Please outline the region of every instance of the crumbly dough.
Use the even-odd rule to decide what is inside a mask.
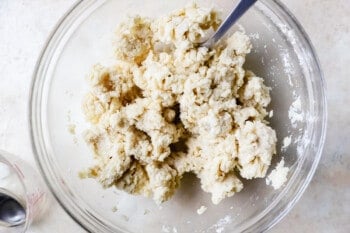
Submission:
[[[135,16],[119,26],[115,43],[115,64],[107,66],[99,64],[94,66],[88,78],[91,88],[84,101],[83,108],[87,120],[91,123],[91,127],[85,134],[85,139],[94,151],[96,164],[85,172],[85,176],[96,178],[105,187],[115,186],[132,194],[140,194],[151,197],[159,204],[167,200],[174,194],[184,173],[189,172],[195,173],[200,180],[202,189],[212,194],[212,202],[216,204],[242,190],[243,186],[241,178],[249,179],[264,177],[276,150],[276,137],[275,132],[264,119],[267,114],[266,108],[270,101],[269,88],[264,85],[263,80],[250,71],[244,69],[245,56],[249,53],[252,47],[248,37],[243,32],[236,32],[212,49],[198,46],[198,42],[215,31],[221,22],[215,10],[202,8],[195,5],[191,5],[158,19]]]
[[[284,166],[284,159],[282,159],[277,165],[275,169],[273,169],[266,179],[266,184],[269,185],[270,185],[276,190],[282,187],[283,184],[287,181],[287,177],[289,170],[289,168]]]

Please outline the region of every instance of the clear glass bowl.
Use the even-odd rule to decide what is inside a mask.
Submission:
[[[81,110],[82,97],[88,88],[85,77],[94,63],[112,58],[111,43],[116,26],[129,15],[139,14],[145,16],[156,17],[187,5],[187,0],[168,1],[158,0],[143,0],[97,1],[79,1],[63,18],[49,39],[37,65],[33,80],[30,115],[31,133],[37,161],[46,180],[57,199],[67,212],[83,227],[92,232],[239,232],[243,231],[260,232],[269,229],[281,219],[293,206],[303,193],[314,173],[320,158],[325,137],[326,115],[325,86],[317,58],[307,36],[302,28],[291,14],[279,1],[261,0],[245,15],[233,29],[243,26],[252,40],[254,48],[252,52],[247,58],[246,66],[265,79],[267,85],[271,87],[273,116],[271,125],[276,129],[278,137],[278,153],[273,160],[273,165],[284,157],[287,166],[291,168],[286,185],[277,191],[265,184],[265,178],[246,182],[243,191],[217,205],[210,204],[210,195],[200,190],[199,183],[193,175],[185,176],[180,188],[171,200],[159,207],[151,200],[126,194],[113,188],[105,190],[94,180],[82,180],[77,176],[80,170],[89,166],[92,161],[91,152],[81,138],[81,132],[88,128]],[[234,5],[235,1],[204,1],[196,1],[201,6],[217,6],[226,15]],[[196,210],[202,205],[208,206],[208,210],[202,215],[197,215]],[[76,135],[71,135],[68,130],[69,124],[76,124]],[[291,144],[287,147],[283,147],[284,137],[291,137]]]

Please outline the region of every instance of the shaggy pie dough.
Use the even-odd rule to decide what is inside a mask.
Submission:
[[[153,19],[137,16],[120,25],[115,42],[115,61],[113,65],[106,66],[99,64],[94,66],[88,78],[91,88],[84,101],[83,108],[87,120],[91,123],[91,127],[85,134],[85,139],[94,151],[96,163],[84,175],[95,178],[105,187],[115,186],[132,194],[139,194],[152,197],[158,204],[168,200],[174,193],[184,173],[189,172],[195,173],[200,180],[202,189],[212,194],[212,202],[217,205],[222,199],[242,190],[243,186],[241,178],[249,179],[264,177],[276,150],[276,137],[275,132],[264,119],[267,114],[266,108],[270,101],[269,88],[264,85],[263,80],[250,71],[244,69],[245,56],[249,53],[252,47],[248,37],[241,32],[236,32],[212,49],[198,46],[199,41],[215,31],[221,22],[216,11],[192,5],[159,19]]]

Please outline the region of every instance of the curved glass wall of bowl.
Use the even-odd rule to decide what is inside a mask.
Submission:
[[[25,162],[15,156],[0,150],[0,232],[5,232],[9,233],[14,232],[25,232],[33,221],[40,219],[47,207],[47,190],[45,185],[38,174]]]
[[[170,232],[175,229],[179,232],[212,232],[223,229],[222,232],[260,232],[270,228],[275,224],[290,210],[306,188],[316,168],[321,155],[325,136],[326,118],[326,105],[323,78],[316,55],[306,33],[292,15],[279,1],[261,0],[256,2],[229,31],[242,30],[251,38],[253,49],[246,59],[245,67],[265,79],[266,85],[271,87],[271,126],[276,129],[278,138],[277,153],[271,168],[284,157],[286,167],[291,167],[286,185],[277,191],[266,185],[265,179],[244,182],[245,187],[243,191],[217,205],[211,205],[209,195],[201,191],[199,181],[191,175],[186,176],[175,196],[160,208],[153,201],[140,197],[128,195],[115,189],[103,190],[98,183],[91,179],[81,180],[78,176],[79,172],[92,164],[92,155],[80,134],[88,127],[81,110],[81,103],[84,95],[89,89],[84,79],[93,64],[113,56],[111,42],[116,26],[129,15],[140,15],[155,18],[187,5],[188,0],[168,1],[152,0],[114,1],[110,0],[98,1],[90,0],[78,2],[65,16],[52,35],[39,61],[34,77],[30,113],[32,137],[36,158],[45,177],[56,198],[69,214],[83,227],[92,232],[160,232],[164,229]],[[221,8],[224,16],[229,14],[235,5],[232,0],[216,1],[202,0],[197,2],[200,6]],[[197,215],[196,210],[201,206],[207,206],[207,211],[202,215]],[[72,123],[75,127],[75,134],[71,134],[67,128]]]

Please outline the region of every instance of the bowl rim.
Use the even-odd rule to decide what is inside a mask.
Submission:
[[[84,217],[79,215],[79,213],[73,213],[72,211],[56,192],[56,189],[51,182],[51,178],[47,176],[47,172],[43,165],[42,159],[40,156],[38,141],[37,127],[41,128],[40,123],[38,126],[36,123],[37,108],[35,100],[37,99],[36,93],[39,83],[37,82],[41,67],[45,63],[43,59],[47,54],[53,39],[66,22],[67,18],[82,4],[86,4],[87,7],[95,2],[95,0],[83,1],[85,0],[78,0],[64,13],[58,22],[53,28],[44,45],[37,60],[34,71],[32,76],[29,103],[28,106],[28,117],[31,145],[34,156],[40,172],[54,197],[69,216],[80,226],[85,230],[90,232],[92,228],[83,223]],[[250,232],[254,230],[265,231],[271,228],[279,222],[292,208],[297,202],[305,191],[313,176],[320,160],[326,138],[327,124],[328,115],[327,117],[326,85],[322,71],[320,66],[320,62],[309,37],[302,26],[295,17],[280,0],[273,0],[268,3],[273,4],[280,10],[287,15],[290,21],[302,35],[307,47],[313,58],[316,70],[319,75],[320,94],[322,98],[319,100],[322,107],[320,111],[321,126],[317,150],[312,164],[310,170],[308,170],[307,175],[299,186],[292,199],[288,201],[288,205],[283,205],[281,210],[274,218],[274,219],[266,224],[262,223],[264,228],[255,228],[251,226],[244,230],[244,232]],[[282,197],[277,200],[276,205],[281,201]],[[265,219],[266,214],[260,218]],[[263,3],[268,1],[263,0]],[[104,224],[100,222],[102,226]]]

